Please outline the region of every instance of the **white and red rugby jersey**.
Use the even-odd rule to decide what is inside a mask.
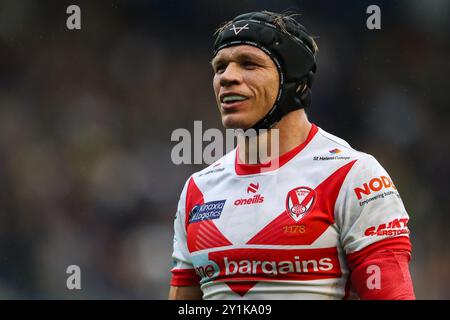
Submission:
[[[344,141],[313,125],[306,142],[280,157],[278,167],[272,170],[261,170],[263,165],[245,165],[236,163],[237,149],[229,153],[212,165],[192,175],[182,190],[174,225],[175,232],[173,257],[174,261],[171,286],[201,285],[204,299],[338,299],[347,298],[349,293],[349,275],[348,258],[357,255],[364,248],[381,240],[410,251],[409,232],[407,226],[408,216],[398,192],[387,173],[373,156],[354,150]]]

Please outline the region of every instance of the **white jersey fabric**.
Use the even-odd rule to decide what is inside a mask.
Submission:
[[[212,165],[192,175],[185,185],[182,191],[174,224],[175,235],[174,240],[172,285],[192,285],[200,283],[204,299],[340,299],[348,297],[348,284],[349,272],[347,256],[381,240],[395,238],[409,243],[408,216],[398,192],[388,174],[373,156],[354,150],[344,141],[313,125],[306,142],[280,157],[278,167],[271,170],[261,170],[261,165],[243,165],[237,163],[237,148]]]

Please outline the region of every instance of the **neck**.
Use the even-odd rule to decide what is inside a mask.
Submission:
[[[239,163],[248,164],[256,164],[267,163],[275,159],[296,147],[306,140],[311,129],[312,125],[308,120],[303,108],[289,113],[282,118],[276,125],[274,128],[255,136],[247,137],[238,141],[239,149]],[[278,138],[277,135],[275,130],[278,130]]]

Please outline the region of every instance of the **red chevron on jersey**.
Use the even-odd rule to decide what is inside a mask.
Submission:
[[[190,179],[188,187],[188,194],[186,208],[186,223],[187,229],[190,235],[187,240],[188,248],[190,252],[193,252],[205,249],[231,245],[231,243],[217,228],[212,220],[207,220],[189,224],[190,214],[196,206],[204,204],[204,200],[203,195],[195,183],[193,179]]]
[[[188,248],[190,252],[193,252],[201,250],[231,245],[232,243],[218,230],[213,221],[209,220],[198,222],[197,223],[189,224],[188,228],[189,236],[187,240]]]
[[[186,210],[185,223],[185,228],[187,229],[189,222],[190,214],[195,206],[204,203],[204,198],[202,193],[197,186],[192,177],[189,181],[187,189],[186,202],[185,206]]]
[[[315,194],[316,202],[311,212],[302,219],[297,222],[287,210],[282,213],[274,220],[246,243],[251,244],[293,245],[307,245],[313,243],[330,225],[334,223],[334,208],[337,196],[344,180],[355,161],[351,161],[333,173],[314,190]],[[301,228],[294,228],[295,225],[303,227]]]
[[[239,282],[226,282],[226,283],[230,288],[232,291],[236,293],[242,297],[257,283],[254,281],[241,281]]]
[[[306,141],[279,157],[278,166],[239,164],[237,148],[211,166],[193,175],[183,187],[174,224],[173,285],[200,285],[204,299],[341,299],[347,297],[350,271],[347,258],[380,241],[409,241],[406,227],[408,216],[397,190],[387,190],[389,175],[374,157],[353,149],[344,141],[313,125]]]

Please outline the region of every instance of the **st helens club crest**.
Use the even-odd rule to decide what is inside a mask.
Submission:
[[[314,205],[316,198],[316,191],[306,186],[302,186],[289,191],[286,200],[286,209],[292,218],[297,222],[301,220],[308,212],[310,212]]]

